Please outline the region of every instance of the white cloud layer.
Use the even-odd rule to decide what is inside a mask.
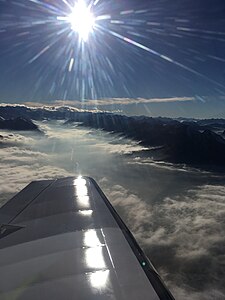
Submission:
[[[103,179],[100,184],[106,189],[105,191],[115,207],[120,211],[137,239],[143,247],[171,289],[176,299],[199,299],[203,300],[208,299],[225,299],[225,270],[223,266],[225,265],[225,255],[224,250],[225,242],[225,238],[222,233],[224,230],[225,208],[225,187],[221,185],[206,185],[197,187],[173,198],[165,197],[163,201],[154,205],[147,203],[142,199],[136,195],[131,193],[123,187],[118,185],[107,187],[107,179]]]
[[[0,158],[0,203],[4,202],[33,180],[47,179],[74,175],[81,173],[95,178],[129,227],[172,291],[176,299],[183,300],[191,299],[200,300],[225,299],[225,239],[224,235],[225,227],[225,176],[221,174],[213,174],[170,164],[156,163],[150,160],[145,160],[140,157],[134,161],[133,156],[122,155],[141,149],[138,145],[120,137],[99,131],[68,127],[61,128],[60,122],[44,123],[43,128],[46,134],[42,137],[28,133],[10,133],[6,131],[0,132]]]
[[[162,103],[187,102],[194,101],[197,99],[194,97],[171,97],[167,98],[108,98],[98,99],[92,100],[86,99],[82,102],[78,100],[56,100],[52,102],[48,103],[29,102],[25,102],[19,106],[25,106],[23,105],[33,108],[43,107],[46,109],[52,109],[52,107],[57,107],[59,110],[61,106],[63,107],[67,106],[72,108],[75,111],[82,111],[84,107],[87,107],[94,108],[95,113],[97,107],[101,108],[101,106],[103,107],[120,105],[145,104],[158,103]],[[14,104],[2,103],[0,106],[5,106],[7,105],[14,106]]]
[[[57,100],[54,102],[58,105],[68,105],[80,107],[83,105],[88,106],[97,106],[122,105],[139,104],[160,103],[182,102],[190,101],[194,101],[196,99],[193,97],[171,97],[169,98],[149,98],[151,99],[145,98],[110,98],[104,99],[90,100],[86,100],[82,103],[79,101],[73,100],[75,101],[67,100]]]

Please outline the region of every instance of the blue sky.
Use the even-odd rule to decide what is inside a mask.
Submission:
[[[106,106],[111,109],[119,109],[130,114],[138,114],[195,117],[224,117],[225,69],[225,4],[223,0],[209,1],[198,0],[194,1],[181,0],[172,2],[168,0],[153,1],[106,1],[102,0],[90,2],[92,15],[97,19],[87,41],[82,41],[78,33],[71,29],[71,24],[61,20],[71,14],[71,8],[75,5],[75,0],[14,0],[0,0],[0,36],[1,40],[0,53],[0,92],[1,102],[53,102],[57,100],[75,100],[84,103],[88,100],[122,98],[131,99],[130,103]],[[132,99],[156,99],[192,97],[195,101],[190,101],[147,103],[133,103]]]

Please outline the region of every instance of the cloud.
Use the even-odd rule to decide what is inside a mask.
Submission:
[[[105,177],[100,183],[105,189],[106,194],[123,217],[139,242],[142,246],[149,257],[171,289],[176,299],[225,299],[225,271],[224,267],[225,261],[224,249],[225,245],[224,228],[225,208],[225,187],[222,185],[204,185],[188,190],[181,195],[179,194],[173,197],[165,197],[163,201],[155,204],[147,202],[123,187],[119,185],[109,186]]]
[[[64,106],[68,106],[72,107],[78,111],[86,111],[84,108],[88,107],[95,108],[94,110],[88,110],[90,111],[97,112],[96,107],[106,106],[125,105],[138,104],[161,103],[187,102],[196,100],[195,97],[172,97],[168,98],[110,98],[98,99],[92,100],[86,99],[82,101],[78,100],[56,100],[52,102],[48,103],[29,102],[25,102],[22,104],[29,107],[40,108],[50,108],[55,106],[58,107]],[[7,104],[1,104],[5,106]],[[119,111],[115,111],[113,112],[117,112]],[[13,106],[13,104],[10,105]]]
[[[22,133],[12,134],[8,132],[0,133],[9,143],[0,149],[0,203],[4,202],[33,180],[54,178],[74,175],[82,169],[82,173],[94,177],[128,226],[173,293],[176,299],[182,300],[193,299],[191,300],[225,299],[225,257],[224,253],[225,245],[224,231],[225,227],[225,191],[223,174],[213,174],[172,164],[160,163],[154,163],[141,157],[136,160],[130,155],[121,155],[139,148],[139,146],[117,135],[108,134],[104,132],[81,128],[61,127],[60,122],[49,122],[44,124],[45,136],[36,136],[32,133]]]
[[[19,134],[14,133],[7,131],[1,130],[0,133],[0,147],[16,145],[25,144],[23,143],[32,144],[33,142],[33,138],[28,136],[26,136]]]
[[[81,172],[81,167],[85,174],[91,174],[96,177],[100,161],[104,164],[109,157],[118,154],[130,153],[132,151],[137,151],[142,148],[136,143],[121,139],[121,137],[98,131],[94,131],[89,129],[75,128],[69,126],[62,129],[60,121],[47,123],[36,122],[45,131],[45,136],[37,136],[32,133],[13,133],[5,131],[0,132],[1,139],[0,150],[0,206],[25,186],[32,180],[37,180],[68,176],[73,175],[78,172]],[[65,144],[67,151],[65,153]]]
[[[123,209],[122,213],[126,220],[128,224],[136,235],[143,232],[145,225],[149,223],[149,219],[151,218],[152,214],[151,210],[151,206],[146,204],[143,200],[136,195],[130,192],[123,187],[119,185],[114,185],[111,190],[107,187],[109,186],[106,178],[102,178],[99,183],[105,186],[104,191],[107,195],[108,193],[109,198],[113,205],[119,209],[119,210]]]
[[[94,106],[98,107],[99,106],[121,105],[140,104],[157,103],[161,103],[182,102],[193,101],[196,99],[193,97],[172,97],[170,98],[149,98],[151,99],[145,98],[111,98],[92,100],[85,100],[82,102],[74,100],[75,101],[67,100],[57,100],[53,103],[55,103],[58,105],[67,105],[81,107],[82,105],[85,106]]]
[[[215,289],[213,289],[209,288],[208,290],[206,289],[204,293],[198,292],[193,292],[189,290],[183,289],[181,287],[177,286],[175,290],[174,295],[176,295],[176,299],[181,300],[179,299],[186,300],[222,300],[225,298],[225,294],[222,292]]]
[[[18,192],[23,188],[29,183],[34,180],[49,179],[53,178],[60,177],[70,176],[71,174],[64,169],[54,166],[51,161],[51,155],[38,151],[32,148],[38,141],[33,138],[19,134],[15,134],[2,132],[0,134],[4,137],[3,141],[3,145],[0,149],[0,158],[1,156],[0,165],[0,206],[4,204],[5,201],[11,198],[14,194]]]
[[[56,111],[60,112],[61,111],[66,112],[64,111],[71,112],[95,112],[93,113],[100,112],[111,112],[109,113],[115,112],[119,112],[119,110],[114,111],[110,110],[110,111],[103,110],[99,110],[95,107],[94,109],[84,109],[81,101],[74,100],[74,101],[61,100],[57,100],[50,103],[44,102],[46,103],[38,102],[23,102],[22,104],[6,103],[0,103],[0,107],[24,108],[27,108],[31,110],[36,111],[39,109],[42,109],[46,111],[52,112]]]
[[[210,172],[205,171],[192,167],[190,167],[185,164],[175,164],[163,161],[157,161],[153,159],[149,158],[143,158],[138,155],[141,153],[137,153],[137,154],[133,159],[132,161],[128,162],[129,164],[134,165],[148,165],[148,166],[164,170],[173,171],[171,172],[177,171],[175,172],[190,173],[196,173],[207,174]],[[150,149],[152,148],[147,148]]]

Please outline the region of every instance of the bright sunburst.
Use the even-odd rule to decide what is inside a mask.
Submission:
[[[0,25],[0,35],[8,42],[8,36],[14,34],[16,41],[8,48],[10,52],[15,51],[24,52],[24,63],[34,64],[40,68],[37,73],[39,77],[35,86],[35,92],[39,91],[41,82],[48,82],[51,97],[59,94],[62,99],[73,98],[78,95],[79,99],[96,99],[100,96],[114,95],[115,87],[119,86],[119,90],[131,96],[137,91],[133,91],[129,83],[133,81],[134,67],[139,62],[142,55],[138,50],[147,52],[152,64],[157,66],[159,62],[173,65],[213,85],[216,90],[224,90],[224,85],[210,78],[193,67],[204,61],[205,57],[199,57],[199,52],[195,49],[183,50],[176,46],[176,41],[187,38],[192,38],[223,42],[225,33],[202,29],[204,24],[197,28],[192,27],[192,19],[176,18],[168,25],[166,19],[162,21],[161,6],[155,8],[154,12],[145,0],[135,2],[146,3],[146,9],[141,9],[133,1],[87,0],[24,0],[12,1],[0,0],[1,5],[10,7],[9,14],[4,13],[4,18]],[[51,62],[52,70],[54,65],[54,71],[50,72],[47,64],[41,65],[41,57],[43,62]],[[20,10],[21,18],[15,17],[16,7]],[[223,61],[220,57],[209,55],[208,58]],[[192,57],[195,52],[194,64],[186,63]],[[179,60],[182,53],[188,56],[183,60]],[[40,66],[36,63],[40,58]],[[174,50],[178,49],[177,56]],[[171,41],[166,40],[171,36]],[[12,10],[10,6],[16,6]],[[163,47],[159,48],[159,42]],[[129,72],[124,72],[125,68]],[[154,67],[156,72],[158,68]]]
[[[91,13],[90,8],[86,6],[86,3],[82,0],[78,0],[73,8],[71,13],[68,17],[68,21],[70,22],[72,30],[78,33],[80,38],[84,41],[87,41],[89,34],[92,30],[95,23],[95,19],[93,14]]]

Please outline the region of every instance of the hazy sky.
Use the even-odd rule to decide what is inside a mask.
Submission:
[[[140,104],[130,105],[126,103],[124,108],[117,104],[109,108],[125,110],[132,114],[138,114],[199,117],[224,117],[225,107],[223,97],[225,93],[224,85],[225,81],[225,0],[178,0],[174,1],[164,0],[129,0],[124,1],[114,0],[89,1],[95,21],[91,32],[86,41],[82,40],[78,32],[73,30],[71,24],[68,19],[75,4],[75,0],[0,0],[0,64],[1,68],[0,77],[0,94],[1,102],[19,102],[30,101],[47,102],[57,100],[76,100],[108,98],[146,98],[195,97],[195,101],[187,103],[183,102],[178,104]]]

